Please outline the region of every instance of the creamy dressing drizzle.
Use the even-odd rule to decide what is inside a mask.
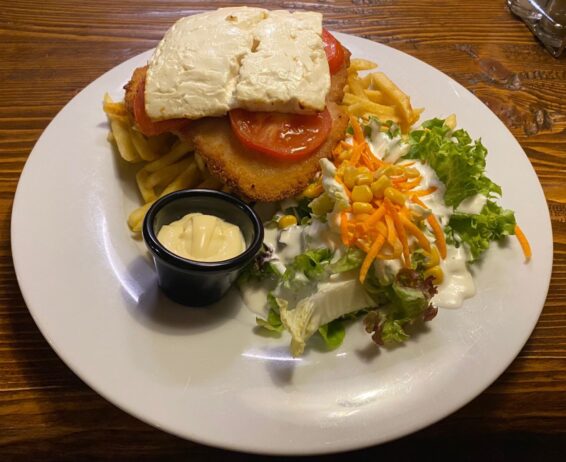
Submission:
[[[487,197],[481,194],[477,194],[467,198],[462,201],[457,208],[457,212],[468,214],[480,214],[487,201]]]
[[[468,271],[467,264],[468,255],[463,245],[458,248],[452,246],[448,246],[446,259],[441,262],[441,267],[444,273],[444,282],[438,286],[438,293],[433,297],[432,302],[438,306],[444,308],[456,308],[462,305],[464,299],[472,297],[475,293],[475,285],[471,273]]]

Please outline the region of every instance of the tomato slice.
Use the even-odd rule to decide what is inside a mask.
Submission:
[[[138,129],[146,136],[155,136],[167,132],[176,131],[186,127],[191,121],[187,119],[172,119],[154,122],[148,116],[145,109],[145,75],[136,90],[133,107],[134,117]]]
[[[252,112],[241,109],[236,109],[229,112],[232,129],[241,143],[248,148],[279,159],[300,159],[315,151],[327,138],[332,126],[332,118],[327,109],[314,115],[304,115],[262,112]]]
[[[345,57],[344,49],[338,40],[331,34],[327,30],[323,28],[322,36],[324,44],[324,47],[328,62],[329,66],[330,73],[333,74],[339,70],[342,67]]]

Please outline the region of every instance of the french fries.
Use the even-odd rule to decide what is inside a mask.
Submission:
[[[140,233],[145,215],[151,206],[158,198],[175,191],[195,187],[220,190],[225,186],[210,175],[203,160],[199,157],[197,162],[193,145],[187,141],[177,139],[174,135],[168,134],[151,137],[147,137],[135,129],[123,102],[114,102],[106,93],[103,103],[103,108],[109,119],[110,131],[108,138],[110,142],[114,143],[121,158],[129,163],[143,164],[136,174],[136,182],[144,204],[131,212],[127,220],[128,225],[134,233]]]
[[[373,116],[384,122],[389,121],[397,123],[403,132],[407,132],[410,128],[419,118],[422,110],[413,108],[410,102],[410,98],[401,90],[382,72],[369,73],[362,77],[357,74],[361,71],[368,71],[377,68],[376,64],[370,61],[362,59],[352,59],[348,71],[348,78],[343,101],[349,113],[356,116],[366,118]]]

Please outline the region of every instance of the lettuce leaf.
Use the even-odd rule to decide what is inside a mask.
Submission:
[[[239,276],[237,282],[240,286],[252,281],[264,281],[269,279],[278,280],[282,275],[277,272],[275,268],[270,262],[272,259],[274,250],[264,243],[257,255],[242,271]]]
[[[451,241],[458,245],[458,239],[454,238],[454,233],[458,234],[459,239],[467,245],[471,253],[472,261],[478,259],[489,246],[491,241],[497,241],[505,236],[515,234],[515,228],[516,222],[514,214],[511,210],[505,210],[492,201],[488,200],[482,210],[480,214],[476,214],[454,213],[451,217],[448,225],[445,230]]]
[[[422,128],[411,132],[409,138],[410,149],[405,158],[421,160],[431,166],[435,171],[438,177],[446,187],[444,199],[447,205],[457,207],[465,198],[478,194],[482,194],[489,198],[494,194],[501,195],[501,188],[484,175],[487,151],[480,140],[473,142],[467,132],[461,129],[453,131],[446,125],[442,119],[432,119],[422,123]]]
[[[306,198],[302,198],[298,201],[296,206],[286,208],[283,212],[283,215],[293,215],[297,218],[297,222],[302,225],[306,224],[310,221],[311,217],[311,209],[309,206],[310,199]]]
[[[270,331],[279,333],[285,330],[280,317],[280,312],[279,303],[276,297],[270,292],[267,298],[269,309],[268,315],[266,320],[256,317],[256,324]]]
[[[365,257],[365,253],[359,249],[354,247],[349,247],[344,255],[340,259],[333,263],[329,267],[330,271],[334,273],[340,273],[349,271],[360,267]]]
[[[436,315],[437,309],[429,302],[436,292],[431,278],[425,279],[417,271],[409,269],[401,269],[392,285],[385,286],[381,285],[373,271],[368,274],[364,287],[373,297],[377,304],[378,309],[368,313],[363,321],[368,333],[373,333],[372,338],[376,344],[380,345],[403,342],[410,337],[405,330],[407,326],[419,321],[429,321]]]
[[[302,254],[297,255],[287,268],[282,280],[288,284],[292,284],[297,278],[299,276],[304,275],[308,280],[313,281],[320,280],[323,276],[327,275],[326,266],[329,264],[332,257],[332,253],[330,249],[326,248],[321,248],[317,249],[311,249]]]
[[[334,349],[341,345],[344,339],[345,335],[345,328],[343,323],[340,319],[336,319],[318,329],[318,332],[323,339],[328,349]]]

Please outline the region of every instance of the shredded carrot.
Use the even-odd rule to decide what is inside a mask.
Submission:
[[[384,235],[382,236],[387,237],[388,233],[387,227],[385,223],[382,221],[380,221],[376,223],[375,227],[379,234]]]
[[[412,180],[406,182],[403,186],[404,189],[410,190],[416,187],[420,184],[421,180],[421,177],[419,176]]]
[[[532,255],[532,251],[529,242],[521,229],[517,224],[515,227],[515,234],[520,244],[525,257],[526,261],[530,260],[530,259]]]
[[[379,166],[380,165],[378,160],[369,150],[366,143],[362,148],[361,157],[362,162],[371,170],[376,170]]]
[[[389,215],[385,215],[385,217],[384,217],[387,227],[387,242],[393,247],[394,247],[398,240],[397,233],[396,234],[394,223],[392,219]]]
[[[425,196],[431,194],[437,190],[437,187],[433,186],[428,188],[427,189],[414,191],[413,194],[420,197]]]
[[[359,248],[367,254],[369,252],[370,248],[366,243],[359,239],[357,239],[355,243],[355,246]]]
[[[364,222],[364,224],[368,227],[372,226],[373,225],[383,218],[386,212],[386,209],[385,204],[381,204],[378,209],[371,214]]]
[[[422,231],[404,215],[399,215],[400,220],[403,225],[409,233],[413,235],[418,241],[421,247],[427,251],[427,252],[431,252],[431,248],[430,243]]]
[[[354,132],[354,136],[353,137],[355,142],[359,144],[365,144],[365,139],[362,128],[361,127],[356,116],[351,115],[350,118],[350,123],[352,127]]]
[[[354,145],[354,146],[350,160],[350,163],[354,166],[356,166],[359,162],[363,149],[363,145],[359,144]]]
[[[335,176],[335,179],[343,188],[350,201],[352,200],[351,192],[342,180],[337,176]]]
[[[392,248],[392,251],[389,253],[380,253],[377,258],[384,259],[400,259],[402,255],[402,250],[403,252],[402,246],[399,240],[397,240]]]
[[[443,230],[440,224],[435,216],[431,213],[427,218],[427,222],[431,227],[435,236],[436,240],[436,244],[442,258],[445,259],[447,254],[447,249],[445,235]],[[427,210],[428,208],[418,197],[412,196],[411,200]]]
[[[373,243],[363,262],[360,269],[359,279],[362,284],[364,282],[370,267],[379,252],[385,241],[385,237],[380,234]]]
[[[403,249],[404,264],[406,268],[410,267],[411,263],[408,241],[403,224],[402,224],[399,216],[396,209],[389,199],[385,198],[385,203],[388,209],[392,216],[399,239],[401,242]]]

